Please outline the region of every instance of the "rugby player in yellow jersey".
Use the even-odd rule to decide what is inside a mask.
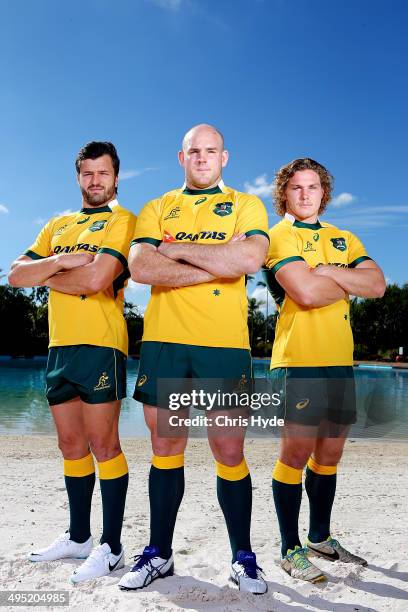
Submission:
[[[46,548],[33,552],[29,556],[30,561],[51,561],[64,558],[78,558],[87,559],[70,575],[71,582],[75,583],[109,574],[124,565],[124,553],[121,544],[121,533],[128,481],[128,468],[118,437],[118,423],[121,399],[126,396],[126,359],[128,344],[126,323],[123,316],[124,285],[128,277],[127,259],[130,241],[134,233],[135,216],[118,204],[116,197],[120,162],[115,148],[110,142],[90,142],[81,149],[76,160],[77,179],[82,193],[82,210],[54,218],[46,224],[29,250],[12,264],[9,281],[13,286],[24,287],[43,285],[50,287],[49,306],[49,353],[46,375],[46,394],[57,430],[59,447],[63,455],[65,482],[69,500],[70,516],[69,529]],[[95,478],[94,456],[97,460],[103,509],[103,532],[99,545],[94,548],[90,528],[90,511]]]
[[[282,540],[282,568],[293,577],[313,582],[325,580],[325,575],[309,559],[309,555],[365,565],[365,560],[347,551],[330,535],[330,516],[335,494],[337,469],[350,425],[356,421],[355,395],[353,373],[353,341],[349,318],[349,295],[374,298],[383,296],[385,288],[384,277],[379,267],[367,254],[360,240],[350,232],[319,220],[331,198],[332,177],[322,165],[309,158],[295,160],[277,171],[274,190],[275,210],[283,219],[270,230],[270,246],[266,262],[268,285],[277,303],[279,315],[271,361],[271,377],[278,390],[284,390],[281,406],[285,421],[281,441],[280,455],[274,469],[272,487]],[[307,464],[305,485],[310,507],[308,542],[302,547],[297,529],[302,492],[302,471]]]
[[[251,362],[247,323],[247,300],[244,274],[256,272],[263,262],[268,246],[266,209],[258,198],[226,187],[221,180],[222,168],[226,166],[228,158],[221,133],[210,125],[199,125],[186,132],[178,159],[185,172],[185,185],[148,203],[141,211],[136,228],[136,237],[130,252],[130,270],[134,280],[152,285],[152,294],[146,313],[140,364],[134,397],[144,403],[145,419],[151,433],[153,456],[149,479],[149,491],[151,518],[150,541],[132,569],[120,579],[119,587],[130,590],[143,588],[156,579],[173,574],[172,538],[178,510],[184,491],[184,452],[188,436],[180,432],[179,437],[165,437],[157,424],[168,412],[169,404],[161,406],[158,389],[160,379],[171,378],[183,379],[192,378],[249,380],[251,376]],[[244,591],[263,594],[267,589],[250,544],[250,528],[252,495],[250,474],[243,455],[244,428],[237,427],[235,432],[225,431],[209,436],[209,443],[216,462],[218,499],[225,518],[232,550],[231,579]]]

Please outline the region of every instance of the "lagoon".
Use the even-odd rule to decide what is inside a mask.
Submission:
[[[378,367],[362,368],[356,366],[355,371],[357,392],[358,420],[351,430],[350,436],[372,438],[384,437],[403,440],[408,438],[408,370]],[[44,379],[46,362],[45,358],[23,359],[0,358],[0,435],[55,434],[54,426],[44,394]],[[139,361],[130,359],[128,363],[128,379],[127,383],[128,397],[123,401],[120,422],[120,432],[122,437],[137,438],[148,436],[140,403],[131,398],[137,375]],[[254,359],[254,373],[256,378],[265,378],[269,368],[268,360]],[[368,418],[373,415],[380,414],[380,418]]]

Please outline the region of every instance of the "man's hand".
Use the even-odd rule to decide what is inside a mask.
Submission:
[[[158,249],[159,253],[171,259],[184,262],[201,268],[218,278],[236,278],[257,272],[265,258],[268,246],[268,239],[262,235],[255,235],[248,237],[244,234],[236,234],[225,244],[199,244],[192,242],[183,242],[161,243]]]
[[[161,254],[175,261],[182,260],[180,245],[182,249],[183,243],[175,241],[169,242],[163,241],[159,246],[157,250]],[[234,234],[229,243],[237,242],[241,242],[247,239],[245,233],[241,233],[239,234]]]
[[[68,270],[89,264],[93,261],[94,255],[87,253],[83,253],[71,254],[65,253],[56,256],[58,265],[61,267],[61,270]]]
[[[172,287],[180,287],[196,285],[212,281],[215,277],[201,268],[179,262],[162,253],[153,245],[144,243],[131,246],[129,257],[129,268],[131,273],[131,277],[134,281],[155,286]],[[171,242],[166,244],[171,246]]]
[[[170,259],[177,260],[179,259],[177,255],[177,246],[178,246],[177,242],[162,242],[157,249],[157,252],[164,256],[169,258]]]
[[[325,277],[333,280],[349,294],[361,297],[376,298],[383,296],[386,286],[382,271],[374,261],[367,259],[359,264],[354,268],[342,268],[338,266],[328,265],[321,265],[311,270],[313,277]]]
[[[246,240],[246,238],[247,238],[245,233],[241,233],[239,234],[234,234],[230,241],[231,242],[238,242]]]
[[[73,295],[89,295],[111,289],[113,281],[119,276],[123,270],[123,265],[118,259],[109,254],[99,253],[94,257],[88,254],[73,255],[69,254],[63,255],[63,265],[70,267],[64,269],[47,280],[44,284],[57,291]],[[75,260],[81,258],[82,264],[77,266]]]
[[[329,305],[343,299],[349,298],[343,288],[330,278],[322,278],[323,275],[318,275],[303,261],[294,261],[282,266],[276,273],[276,279],[291,299],[301,306],[308,308],[317,308]],[[269,271],[270,275],[273,272]]]
[[[48,279],[60,273],[75,268],[82,267],[93,261],[93,255],[88,253],[68,254],[63,253],[35,260],[25,255],[21,256],[12,263],[8,277],[9,285],[16,287],[25,287],[42,286],[47,284]]]

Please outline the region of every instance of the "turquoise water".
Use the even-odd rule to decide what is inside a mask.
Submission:
[[[355,368],[357,386],[358,420],[351,433],[352,436],[377,437],[385,436],[397,439],[408,439],[408,370],[401,370],[382,368]],[[54,426],[44,394],[45,359],[19,360],[0,359],[0,434],[47,434],[54,433]],[[135,384],[139,362],[131,359],[128,364],[128,397],[123,401],[120,422],[121,437],[146,437],[148,433],[144,421],[140,403],[131,398]],[[380,403],[382,407],[382,414],[388,419],[388,423],[367,427],[367,412]],[[255,376],[259,378],[265,377],[269,367],[267,360],[254,360]]]

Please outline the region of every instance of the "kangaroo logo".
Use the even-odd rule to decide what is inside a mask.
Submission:
[[[110,388],[109,379],[109,375],[105,372],[103,372],[99,378],[98,384],[94,387],[95,392],[96,391]]]

